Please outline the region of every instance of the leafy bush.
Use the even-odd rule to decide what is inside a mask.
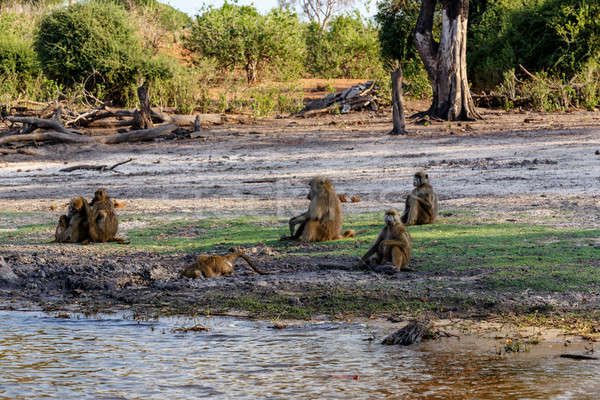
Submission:
[[[275,9],[264,16],[260,15],[254,7],[225,3],[222,7],[217,9],[209,8],[202,14],[197,17],[190,34],[185,43],[186,48],[201,57],[212,57],[216,59],[222,69],[243,68],[246,72],[248,82],[254,82],[257,78],[259,73],[268,68],[277,69],[283,74],[291,70],[298,69],[301,62],[303,52],[302,39],[302,28],[296,16],[288,11]]]
[[[126,11],[115,3],[100,1],[72,5],[64,9],[58,9],[42,17],[35,41],[35,45],[40,61],[47,76],[68,87],[81,82],[87,82],[87,90],[101,90],[109,98],[121,103],[130,103],[135,96],[134,91],[137,78],[153,79],[168,78],[169,72],[165,65],[150,58],[148,52],[143,49],[130,24]]]
[[[473,8],[469,28],[468,62],[469,76],[473,81],[474,86],[480,88],[491,88],[501,81],[504,72],[522,65],[532,71],[540,71],[545,70],[554,75],[573,77],[588,61],[600,52],[600,21],[597,17],[600,13],[600,2],[593,0],[499,0],[494,2],[477,2],[477,7]]]
[[[37,76],[41,71],[39,63],[31,42],[18,35],[10,34],[0,35],[0,74],[5,74],[14,73],[22,78]]]
[[[337,16],[330,21],[326,30],[322,30],[318,24],[311,23],[306,34],[307,58],[306,65],[310,74],[324,78],[365,78],[379,73],[383,68],[380,53],[380,48],[377,30],[372,24],[363,20],[358,12],[350,14]]]

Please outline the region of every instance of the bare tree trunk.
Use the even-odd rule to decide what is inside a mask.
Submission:
[[[466,72],[466,44],[469,0],[442,0],[443,7],[442,14],[442,28],[439,44],[434,41],[432,33],[434,11],[437,0],[423,0],[420,13],[415,31],[415,38],[416,46],[427,70],[433,92],[433,99],[431,107],[427,112],[430,116],[447,120],[472,120],[480,117],[475,108],[471,95]]]
[[[393,128],[390,134],[393,135],[405,135],[408,133],[405,128],[405,121],[403,100],[402,93],[402,70],[400,65],[395,71],[391,72],[392,94],[393,116]]]
[[[143,86],[138,87],[137,92],[140,104],[140,110],[135,112],[134,113],[134,120],[133,124],[132,129],[135,130],[149,129],[153,127],[151,116],[152,112],[150,106],[150,104],[146,87],[142,85]]]
[[[247,81],[249,84],[255,82],[256,80],[256,72],[257,62],[255,61],[248,61],[245,67],[246,72],[247,76]]]

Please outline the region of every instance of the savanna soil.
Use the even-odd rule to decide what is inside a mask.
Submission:
[[[239,312],[246,315],[309,317],[322,313],[334,318],[431,313],[439,317],[487,318],[552,310],[561,316],[592,313],[600,304],[600,296],[589,288],[557,292],[529,289],[505,291],[479,283],[490,271],[478,269],[419,270],[427,261],[417,250],[413,255],[414,272],[391,274],[359,271],[355,257],[336,251],[338,244],[306,245],[262,243],[246,245],[260,267],[273,274],[259,277],[239,264],[234,277],[205,280],[178,278],[178,272],[193,259],[193,253],[160,246],[161,235],[157,232],[155,245],[137,245],[132,232],[185,220],[185,229],[169,233],[190,239],[201,250],[205,228],[193,229],[193,221],[251,215],[278,229],[279,236],[287,233],[286,219],[306,209],[307,180],[317,174],[331,178],[338,192],[360,197],[360,202],[343,204],[344,213],[380,212],[371,224],[380,225],[381,211],[393,207],[402,211],[415,169],[426,169],[441,199],[442,221],[457,214],[468,217],[459,223],[509,223],[546,226],[556,229],[597,229],[600,225],[600,155],[600,112],[550,114],[482,110],[482,122],[408,124],[409,137],[389,137],[391,114],[386,112],[261,120],[251,125],[225,125],[207,129],[205,137],[118,145],[45,145],[34,150],[40,155],[5,155],[0,163],[0,251],[16,276],[5,281],[0,296],[5,307],[41,307],[48,310],[73,309],[92,311],[127,307],[141,313]],[[121,217],[120,236],[132,238],[132,245],[102,244],[85,245],[51,243],[56,222],[72,196],[91,196],[97,187],[105,187],[112,197],[125,205],[117,210]],[[131,157],[136,159],[109,172],[88,171],[60,172],[61,168],[78,164],[113,164]],[[596,238],[582,244],[598,249],[599,258],[586,268],[600,268],[600,239]],[[226,237],[208,251],[224,252],[231,246]],[[408,113],[426,108],[427,104],[410,103]],[[355,246],[367,248],[359,233]]]

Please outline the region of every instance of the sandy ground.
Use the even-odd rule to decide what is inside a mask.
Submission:
[[[292,216],[306,208],[307,181],[314,175],[327,175],[334,183],[338,192],[361,197],[360,203],[344,203],[344,212],[380,211],[392,207],[403,209],[403,197],[410,191],[413,171],[426,168],[441,199],[441,209],[473,210],[483,219],[487,215],[516,221],[580,228],[600,227],[600,126],[600,111],[556,114],[492,111],[482,111],[485,120],[475,122],[418,124],[409,123],[410,136],[394,137],[385,134],[391,129],[389,112],[328,116],[316,118],[284,118],[260,121],[249,125],[225,125],[206,129],[206,135],[197,139],[159,140],[150,143],[117,145],[54,145],[37,147],[38,156],[12,155],[0,158],[0,213],[0,227],[13,223],[55,222],[69,198],[82,195],[90,197],[97,187],[105,187],[113,197],[128,204],[119,214],[144,214],[148,216],[185,212],[200,218],[227,215]],[[429,298],[479,294],[474,276],[425,276],[417,272],[393,277],[354,270],[351,258],[273,260],[263,253],[261,265],[274,275],[257,276],[242,270],[234,278],[194,281],[175,278],[182,262],[181,258],[112,247],[21,243],[2,244],[1,252],[19,279],[17,284],[0,291],[3,300],[18,298],[39,303],[70,303],[97,302],[162,306],[204,304],[212,294],[254,293],[267,295],[275,293],[301,305],[302,291],[329,290],[333,287],[397,291],[407,298],[420,298],[426,288]],[[580,303],[584,293],[553,294],[527,293],[488,293],[507,309],[523,302],[534,306],[550,304],[568,309]],[[136,159],[109,172],[88,171],[60,172],[61,168],[78,164],[113,164],[132,157]],[[451,282],[473,279],[473,289],[458,293]],[[439,280],[450,282],[445,289],[429,289],[427,282]],[[121,225],[121,234],[125,235],[134,225]],[[598,298],[587,302],[591,308],[600,305]]]

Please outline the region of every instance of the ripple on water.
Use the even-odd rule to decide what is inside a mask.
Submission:
[[[0,398],[23,399],[46,397],[66,399],[143,399],[228,398],[290,398],[335,399],[410,398],[433,399],[466,398],[494,399],[517,398],[593,399],[600,390],[600,364],[596,362],[575,362],[550,356],[496,355],[492,349],[453,340],[406,348],[382,346],[376,341],[364,341],[372,332],[359,324],[333,323],[309,323],[284,329],[270,329],[272,323],[226,318],[166,318],[155,321],[133,321],[122,314],[85,318],[76,315],[69,319],[52,317],[38,312],[0,312]],[[180,333],[174,330],[197,323],[209,327],[209,331]]]

